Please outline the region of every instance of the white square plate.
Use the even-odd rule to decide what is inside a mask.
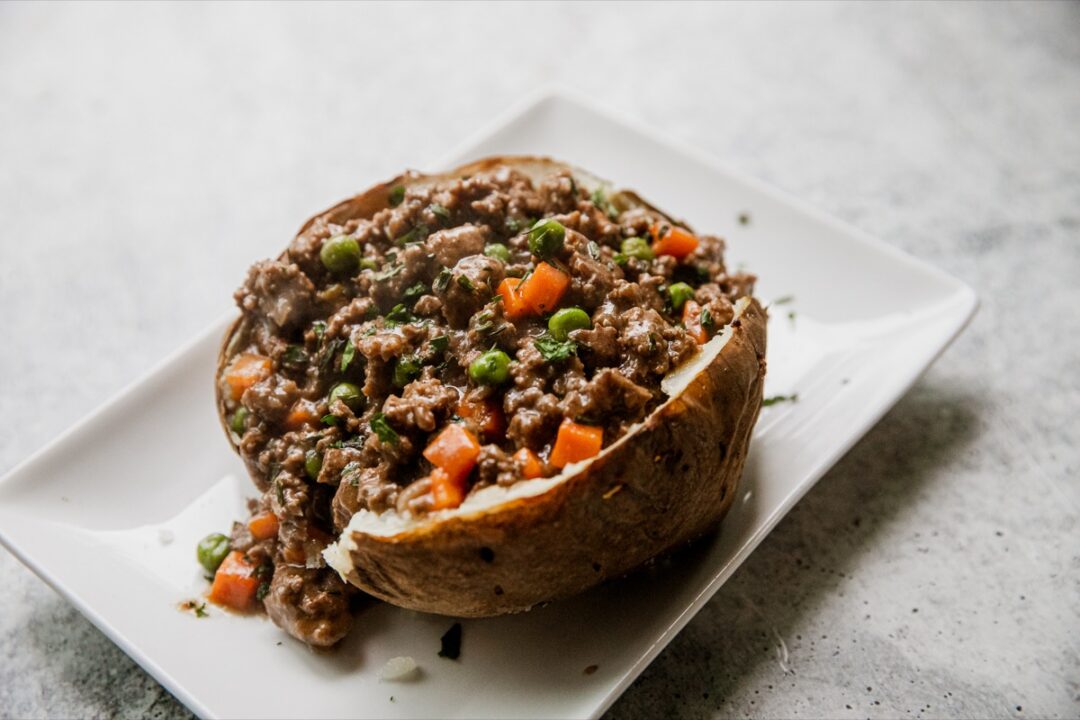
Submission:
[[[513,617],[465,621],[461,659],[453,662],[437,657],[439,638],[452,621],[377,604],[361,613],[352,637],[335,653],[316,653],[289,639],[264,619],[231,616],[213,608],[207,619],[177,611],[177,604],[205,589],[193,558],[196,540],[244,515],[243,498],[254,490],[218,426],[212,394],[212,377],[223,321],[0,481],[0,540],[196,713],[206,717],[598,717],[712,595],[811,485],[884,414],[962,328],[978,304],[972,290],[952,277],[774,191],[559,93],[539,95],[442,163],[443,167],[489,154],[548,154],[630,187],[700,230],[728,237],[731,261],[758,272],[760,298],[794,297],[791,303],[774,306],[769,331],[767,395],[797,393],[799,400],[766,407],[756,428],[740,495],[719,534],[644,572],[577,597]],[[423,668],[420,679],[409,683],[379,682],[378,672],[389,657],[411,654]]]

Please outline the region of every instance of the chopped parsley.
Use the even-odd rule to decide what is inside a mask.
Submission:
[[[410,322],[413,318],[405,304],[397,304],[384,316],[388,324],[402,324]]]
[[[313,323],[312,327],[316,340],[321,341],[324,334],[326,330],[327,324],[323,321],[317,321]]]
[[[389,280],[404,270],[404,265],[399,263],[392,263],[385,265],[383,270],[373,276],[373,279],[379,282]]]
[[[256,599],[262,602],[269,593],[270,589],[270,583],[265,581],[260,583],[257,589],[256,594]]]
[[[763,407],[767,407],[782,402],[798,402],[798,394],[796,393],[786,396],[782,395],[778,395],[767,398],[764,399],[762,403]]]
[[[449,339],[447,335],[440,335],[430,340],[431,347],[438,352],[443,352],[449,348]]]
[[[475,285],[470,278],[465,275],[459,275],[456,280],[458,285],[464,289],[468,292],[474,292],[476,289]]]
[[[421,242],[428,236],[429,230],[424,223],[419,223],[403,235],[394,239],[395,243],[400,246]]]
[[[344,373],[348,368],[354,358],[356,348],[350,339],[346,345],[343,352],[340,364],[340,372]]]
[[[303,346],[295,344],[289,344],[282,356],[281,364],[287,369],[296,371],[302,369],[308,363],[309,359],[308,355]]]
[[[418,282],[405,290],[403,294],[403,298],[407,303],[414,304],[417,299],[428,291],[428,287],[422,282]]]
[[[430,206],[430,211],[444,223],[449,223],[451,219],[451,213],[447,208],[439,204],[435,203]]]
[[[391,207],[395,207],[401,204],[405,198],[406,188],[402,185],[398,185],[390,189],[388,199]]]
[[[398,443],[399,439],[398,433],[390,426],[383,413],[377,413],[372,418],[370,422],[370,426],[382,442],[393,445]]]
[[[714,319],[708,307],[706,307],[701,310],[700,317],[700,323],[703,328],[708,329],[712,329],[715,323]]]
[[[449,269],[444,267],[434,281],[432,287],[435,292],[442,293],[446,291],[452,278],[452,273]]]
[[[781,305],[788,304],[794,301],[794,295],[786,295],[772,301],[771,305]]]
[[[336,425],[338,420],[337,416],[333,414],[326,414],[321,419],[321,423],[331,426]]]
[[[577,344],[571,340],[559,341],[549,335],[546,334],[539,337],[534,341],[534,345],[545,361],[555,363],[565,361],[575,354],[577,350]]]

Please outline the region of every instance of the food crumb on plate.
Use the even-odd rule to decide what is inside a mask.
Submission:
[[[462,627],[461,623],[454,623],[451,627],[441,638],[441,648],[438,655],[445,658],[455,660],[460,656],[460,651],[462,632]]]
[[[207,605],[205,602],[201,602],[191,599],[189,599],[178,603],[178,609],[183,612],[189,612],[193,614],[198,618],[204,618],[210,616],[206,609]]]
[[[592,675],[597,671],[599,666],[595,664],[587,666],[584,670],[582,674],[588,675]]]
[[[379,679],[386,681],[405,681],[413,679],[416,675],[418,670],[417,664],[413,658],[409,656],[399,656],[389,659],[379,672]]]

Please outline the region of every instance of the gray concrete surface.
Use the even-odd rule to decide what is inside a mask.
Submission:
[[[817,486],[610,711],[610,717],[1075,717],[1080,714],[1080,428],[1080,8],[1079,4],[746,5],[349,5],[2,5],[0,21],[0,470],[8,469],[221,314],[250,260],[276,252],[307,213],[401,168],[430,161],[539,83],[558,80],[723,159],[967,280],[982,296],[983,308],[969,329],[904,399]],[[67,604],[9,555],[0,551],[0,717],[185,717],[188,712]]]

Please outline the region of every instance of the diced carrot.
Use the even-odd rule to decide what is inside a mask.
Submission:
[[[432,464],[446,472],[453,481],[463,480],[474,467],[480,452],[480,446],[475,436],[460,424],[451,423],[428,445],[423,454]]]
[[[555,310],[571,282],[570,277],[565,273],[546,262],[540,262],[529,276],[519,285],[518,290],[521,300],[534,314],[543,314]]]
[[[260,541],[276,536],[279,528],[279,520],[271,511],[254,516],[248,522],[250,532],[255,539]]]
[[[286,417],[284,422],[285,426],[288,430],[298,430],[304,427],[315,425],[319,420],[315,405],[311,401],[305,400],[299,400],[292,408]]]
[[[559,428],[556,440],[549,459],[552,465],[561,468],[571,463],[581,461],[594,456],[600,452],[603,442],[603,430],[599,427],[589,426],[576,423],[565,418]]]
[[[255,566],[239,551],[232,551],[224,560],[216,572],[208,599],[216,604],[238,610],[245,610],[250,608],[255,598],[260,580],[255,575]]]
[[[457,415],[467,420],[471,421],[471,425],[486,439],[492,440],[497,439],[501,440],[505,430],[505,417],[501,405],[493,399],[474,402],[461,401],[456,410]]]
[[[669,255],[681,260],[697,248],[699,242],[696,236],[677,226],[667,224],[654,223],[651,229],[654,240],[652,248],[655,255]]]
[[[270,374],[272,367],[271,360],[265,356],[249,353],[242,353],[234,359],[225,374],[224,379],[229,391],[230,398],[237,402],[247,389]]]
[[[455,480],[444,470],[437,467],[432,472],[430,476],[432,499],[432,508],[437,510],[459,507],[465,498],[465,489],[464,476],[459,480]]]
[[[708,335],[700,321],[700,317],[702,310],[701,305],[693,300],[687,300],[684,305],[682,316],[682,322],[688,334],[695,339],[698,344],[705,344],[708,340]]]
[[[537,455],[530,448],[523,447],[514,454],[513,458],[521,469],[522,475],[525,479],[531,479],[539,477],[543,475],[543,467]]]
[[[529,309],[522,300],[518,291],[521,280],[517,278],[508,277],[503,280],[498,287],[497,294],[501,296],[505,316],[512,321],[517,320],[529,314]]]

